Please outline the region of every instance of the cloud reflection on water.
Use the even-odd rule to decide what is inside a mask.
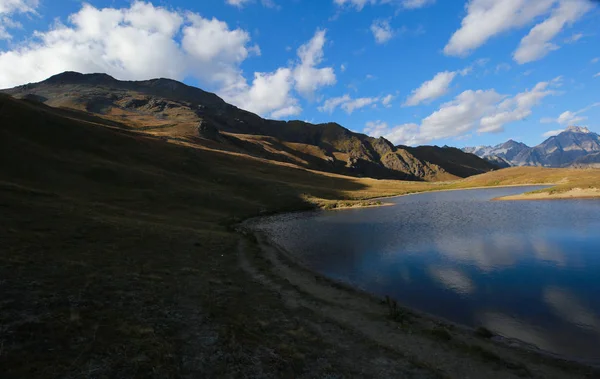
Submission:
[[[436,280],[447,288],[461,295],[468,295],[474,293],[476,288],[472,280],[465,274],[458,270],[449,268],[439,267],[430,267],[428,271],[432,278]]]
[[[574,324],[581,328],[590,329],[596,333],[600,333],[600,319],[577,298],[577,296],[568,290],[557,287],[547,287],[543,293],[543,299],[554,311],[558,316],[573,324]]]

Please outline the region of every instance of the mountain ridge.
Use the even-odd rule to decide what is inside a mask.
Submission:
[[[600,152],[600,135],[591,131],[587,127],[575,126],[570,126],[557,135],[550,137],[538,145],[531,147],[516,141],[510,140],[502,144],[491,146],[465,147],[463,151],[474,154],[484,159],[492,161],[498,159],[504,160],[512,166],[568,167],[575,164],[582,165],[588,162],[585,157]],[[595,159],[590,158],[590,163],[596,163]]]
[[[265,158],[295,163],[308,168],[354,176],[366,176],[385,179],[428,180],[449,180],[495,170],[496,166],[482,159],[474,160],[470,155],[443,148],[435,151],[428,147],[408,148],[394,145],[382,137],[376,138],[352,131],[334,122],[318,124],[313,124],[297,120],[287,121],[269,120],[227,103],[215,94],[174,80],[162,78],[139,81],[120,81],[106,74],[83,74],[75,72],[65,72],[38,83],[32,83],[0,91],[16,97],[44,103],[51,106],[73,109],[99,115],[113,121],[123,123],[133,130],[139,130],[166,138],[177,138],[192,143],[209,145],[213,148],[238,151]]]

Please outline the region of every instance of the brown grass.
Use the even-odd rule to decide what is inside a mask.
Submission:
[[[277,163],[232,152],[213,151],[210,147],[192,147],[185,141],[169,143],[155,136],[117,129],[101,119],[0,97],[0,289],[2,293],[0,319],[0,365],[3,378],[148,377],[273,377],[321,376],[330,372],[348,376],[363,376],[365,370],[376,370],[375,358],[384,352],[363,343],[348,353],[340,354],[338,344],[321,340],[318,328],[301,328],[299,323],[318,322],[314,315],[301,311],[291,312],[274,293],[247,278],[240,269],[235,251],[238,236],[230,226],[250,216],[332,204],[356,205],[356,201],[429,190],[505,184],[575,181],[576,172],[507,170],[458,182],[439,184],[353,178],[307,170],[287,163]],[[590,181],[599,172],[589,171]]]

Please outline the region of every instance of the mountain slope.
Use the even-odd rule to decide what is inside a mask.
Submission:
[[[432,146],[420,146],[416,147],[400,146],[398,147],[407,151],[418,159],[422,161],[430,162],[443,167],[450,174],[460,177],[466,177],[471,176],[473,171],[477,171],[478,174],[490,171],[490,167],[499,167],[492,162],[489,162],[474,155],[466,153],[457,148],[445,146],[444,147]]]
[[[554,167],[561,167],[570,165],[578,159],[595,152],[600,152],[600,135],[591,132],[586,128],[572,126],[556,136],[551,137],[539,145],[521,153],[513,160],[519,165]]]
[[[512,140],[510,140],[504,143],[494,146],[490,146],[468,147],[462,149],[463,151],[474,154],[480,157],[484,158],[493,157],[497,157],[491,159],[494,160],[499,158],[508,162],[510,162],[518,155],[523,151],[529,149],[528,145]]]
[[[267,120],[229,104],[214,94],[168,79],[158,79],[134,82],[120,81],[104,74],[83,74],[67,72],[50,78],[44,82],[26,85],[2,91],[18,98],[23,98],[44,103],[51,106],[67,108],[93,113],[122,124],[133,130],[139,130],[158,136],[183,140],[195,144],[201,144],[218,150],[237,151],[268,159],[298,164],[308,168],[348,175],[396,179],[423,180],[445,180],[477,174],[495,169],[494,165],[482,160],[475,161],[466,154],[462,158],[455,155],[445,157],[445,150],[438,153],[432,161],[416,157],[405,148],[397,148],[383,138],[376,139],[347,129],[336,123],[312,124],[300,121],[283,121]]]
[[[590,154],[594,154],[600,151],[600,136],[583,127],[571,126],[556,136],[551,137],[535,147],[528,147],[512,140],[500,145],[493,147],[477,147],[473,148],[469,147],[463,149],[463,151],[472,153],[484,158],[495,156],[503,159],[515,166],[567,167]]]

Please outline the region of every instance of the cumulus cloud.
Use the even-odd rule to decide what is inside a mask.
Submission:
[[[260,114],[271,114],[271,117],[277,118],[300,114],[302,110],[291,93],[294,82],[292,72],[289,68],[281,68],[271,73],[255,73],[254,78],[251,84],[242,83],[232,89],[225,91],[224,98],[242,108]]]
[[[382,97],[364,97],[353,99],[347,93],[345,95],[328,99],[324,101],[324,103],[317,108],[321,112],[333,113],[338,107],[344,110],[346,113],[351,114],[356,110],[372,105],[376,106],[379,102],[385,106],[389,105],[393,98],[392,94]]]
[[[298,92],[304,96],[310,98],[318,88],[332,85],[336,83],[336,77],[332,67],[316,68],[322,62],[324,55],[323,48],[326,41],[326,30],[317,30],[312,39],[297,50],[297,54],[300,59],[300,63],[295,68],[293,72],[294,79],[296,84],[295,87]]]
[[[510,30],[523,27],[550,10],[556,0],[538,0],[534,1],[526,0],[470,0],[466,6],[467,13],[461,22],[461,26],[452,36],[444,49],[445,54],[449,55],[460,56],[466,55],[483,45],[492,37]]]
[[[494,89],[484,90],[467,90],[458,95],[451,101],[444,104],[437,110],[422,120],[420,124],[411,123],[385,128],[380,127],[376,130],[395,144],[404,144],[413,145],[425,143],[435,140],[463,136],[474,131],[480,133],[501,132],[506,124],[522,120],[530,116],[534,107],[540,104],[544,98],[557,92],[553,89],[559,85],[559,78],[550,81],[539,83],[531,89],[526,90],[513,96],[499,94]]]
[[[162,76],[180,80],[191,74],[210,85],[231,85],[241,79],[239,64],[249,56],[249,34],[241,29],[230,29],[227,24],[216,19],[206,19],[197,14],[173,11],[144,2],[135,2],[128,8],[109,8],[99,9],[87,4],[70,16],[68,25],[57,23],[47,32],[35,32],[33,38],[17,48],[0,53],[0,87],[8,87],[32,81],[40,81],[52,75],[68,70],[84,72],[105,72],[121,79],[136,80]],[[182,36],[180,42],[175,38],[180,32]],[[215,41],[227,41],[222,44]]]
[[[466,56],[484,44],[490,39],[505,32],[525,27],[541,17],[547,17],[544,21],[535,25],[523,39],[514,54],[514,59],[519,63],[524,63],[539,59],[559,47],[553,40],[565,27],[574,23],[593,7],[591,0],[538,0],[534,1],[526,0],[470,0],[466,6],[466,14],[461,23],[461,27],[453,34],[444,49],[445,55],[460,56]]]
[[[420,104],[429,102],[442,96],[448,92],[449,88],[457,73],[446,71],[445,72],[441,72],[435,75],[433,79],[425,82],[418,88],[412,91],[412,94],[408,98],[404,104],[404,106],[415,106]],[[465,74],[469,72],[470,71],[466,71]]]
[[[388,20],[374,20],[370,28],[373,35],[377,44],[383,44],[390,40],[394,35],[393,31]]]
[[[22,25],[10,17],[14,14],[34,14],[39,4],[39,0],[0,0],[0,40],[9,39],[12,37],[8,30],[12,28],[18,28]]]
[[[557,44],[551,41],[568,25],[571,25],[593,8],[592,3],[588,0],[562,0],[557,8],[553,10],[551,16],[531,29],[531,30],[521,41],[519,46],[513,56],[514,60],[520,64],[523,64],[541,59],[549,53],[560,48]]]
[[[558,117],[554,118],[545,117],[540,120],[541,123],[556,123],[567,126],[570,125],[575,125],[580,122],[588,119],[582,115],[592,109],[600,106],[600,102],[596,102],[586,107],[574,112],[570,111],[566,111],[560,114]]]
[[[83,73],[104,72],[122,80],[141,80],[158,77],[166,77],[177,80],[196,78],[202,86],[216,92],[226,100],[242,108],[265,116],[284,117],[299,114],[301,110],[294,90],[308,97],[321,87],[335,83],[335,75],[331,67],[319,68],[315,67],[323,60],[323,46],[325,42],[325,31],[318,30],[313,38],[298,49],[299,61],[267,73],[257,72],[249,83],[239,66],[251,56],[260,55],[260,47],[252,43],[248,32],[240,28],[232,28],[226,23],[215,18],[205,18],[195,13],[161,7],[137,0],[125,8],[99,8],[86,4],[77,12],[68,17],[68,23],[57,22],[46,31],[36,32],[22,44],[10,50],[0,52],[0,89],[42,80],[64,71],[78,71]],[[32,12],[37,2],[18,0],[0,0],[0,11],[5,12]]]
[[[255,73],[255,79],[250,86],[245,81],[239,82],[223,91],[224,99],[245,109],[264,115],[269,115],[274,118],[282,118],[300,114],[302,110],[297,99],[293,94],[294,89],[304,97],[311,98],[319,88],[335,84],[336,78],[333,68],[329,67],[320,68],[316,67],[322,62],[324,55],[323,48],[326,41],[326,30],[317,30],[314,36],[309,41],[298,48],[297,53],[299,60],[290,67],[280,68],[272,73]]]

